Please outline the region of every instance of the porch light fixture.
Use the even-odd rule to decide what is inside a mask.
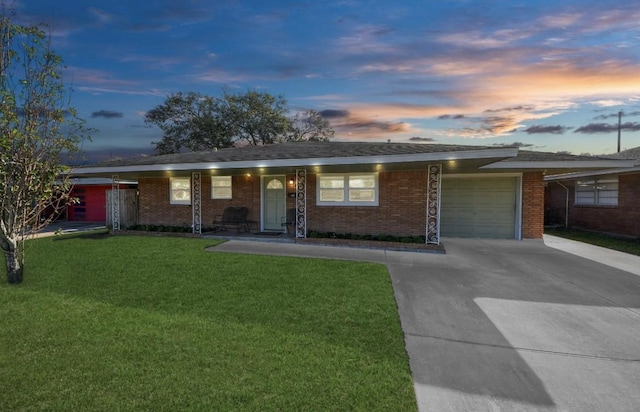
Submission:
[[[294,179],[292,178],[290,179],[289,180],[289,185],[292,186],[294,185]]]

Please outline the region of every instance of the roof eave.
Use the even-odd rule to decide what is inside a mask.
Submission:
[[[578,172],[557,174],[553,175],[545,176],[544,181],[554,181],[569,180],[587,177],[599,176],[604,175],[611,175],[629,173],[640,172],[640,165],[635,167],[627,168],[619,168],[603,170],[592,171]]]
[[[503,159],[517,156],[518,148],[500,148],[498,149],[485,149],[461,151],[387,155],[338,157],[279,159],[251,160],[245,161],[215,162],[181,163],[146,165],[141,165],[90,167],[75,168],[70,171],[70,175],[93,175],[144,172],[167,172],[174,171],[236,169],[284,167],[310,167],[321,166],[344,165],[383,164],[421,162],[431,162],[472,159]]]
[[[589,169],[626,168],[634,167],[634,162],[625,160],[586,160],[574,161],[570,160],[566,161],[501,161],[480,167],[481,169],[492,170],[518,169],[529,170],[581,170]]]

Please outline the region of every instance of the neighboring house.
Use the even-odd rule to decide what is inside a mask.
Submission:
[[[439,243],[441,236],[519,239],[542,237],[544,206],[544,174],[628,166],[629,162],[557,154],[519,151],[515,148],[393,143],[301,142],[224,149],[216,151],[174,154],[111,162],[73,169],[74,177],[109,177],[116,183],[122,179],[137,180],[139,195],[139,224],[189,226],[197,233],[210,227],[215,218],[230,206],[248,207],[254,231],[283,232],[288,209],[295,209],[295,236],[304,238],[311,231],[359,234],[364,235],[427,236],[427,243]],[[114,222],[114,229],[119,229],[119,222]]]
[[[605,156],[607,158],[628,160],[634,162],[634,166],[629,168],[620,168],[546,176],[545,223],[551,225],[559,225],[628,236],[640,237],[640,147]]]
[[[107,220],[106,212],[107,208],[107,192],[113,189],[111,178],[77,178],[72,180],[73,187],[71,191],[71,196],[76,199],[76,202],[69,205],[66,211],[66,220],[71,221],[80,221],[105,223]],[[138,184],[134,181],[120,181],[118,185],[119,189],[135,189]]]

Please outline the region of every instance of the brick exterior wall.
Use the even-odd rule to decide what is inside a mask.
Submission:
[[[544,194],[545,186],[542,172],[528,172],[523,174],[522,179],[522,237],[525,239],[538,239],[542,238],[544,227]]]
[[[316,206],[316,175],[307,175],[308,190],[307,195],[307,229],[324,232],[349,233],[365,235],[377,235],[386,234],[396,236],[418,236],[425,235],[426,227],[426,200],[427,171],[390,172],[379,172],[379,207],[359,206]]]
[[[168,225],[191,227],[192,223],[192,213],[190,205],[170,205],[169,200],[169,178],[138,178],[139,198],[139,224]],[[209,176],[203,175],[201,180],[202,190],[201,208],[202,212],[202,225],[204,229],[212,227],[215,216],[222,215],[224,209],[229,206],[243,206],[249,208],[249,219],[258,222],[260,215],[260,176],[247,176],[241,175],[232,177],[232,186],[233,194],[232,199],[211,199],[211,180]]]
[[[640,173],[618,175],[618,206],[575,205],[575,181],[562,181],[561,183],[569,188],[569,226],[584,229],[627,236],[640,237],[640,185]],[[546,192],[546,221],[550,224],[565,224],[565,199],[566,193],[565,189],[555,182],[548,182]]]
[[[396,236],[420,236],[425,234],[426,220],[426,203],[427,170],[379,172],[379,203],[378,207],[356,206],[316,206],[316,174],[307,174],[307,230],[327,232],[379,235],[384,234]],[[139,204],[139,224],[192,226],[191,205],[169,205],[169,178],[139,178],[138,185],[140,193]],[[249,208],[249,218],[260,226],[260,176],[232,176],[233,200],[211,200],[211,177],[202,175],[202,222],[204,230],[211,227],[214,217],[221,214],[227,206],[244,206]],[[523,222],[522,233],[524,238],[541,238],[543,230],[544,200],[544,185],[542,173],[524,173],[523,178]],[[286,179],[287,193],[295,193],[295,188],[288,183],[290,179],[295,179],[295,174],[287,174]],[[295,208],[295,198],[287,197],[287,208]]]

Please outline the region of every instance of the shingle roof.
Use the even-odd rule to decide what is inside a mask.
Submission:
[[[623,151],[605,156],[605,157],[613,159],[632,160],[640,161],[640,147],[635,147],[637,148],[634,148]]]
[[[398,168],[415,167],[421,163],[461,160],[464,162],[450,165],[458,173],[474,171],[515,171],[540,169],[550,173],[568,169],[581,170],[598,168],[625,167],[624,161],[574,155],[528,151],[521,151],[513,147],[402,143],[358,142],[298,142],[258,146],[237,147],[213,151],[172,154],[106,162],[74,168],[71,173],[75,175],[100,176],[117,173],[122,176],[136,177],[140,173],[155,173],[221,169],[248,170],[267,168],[282,172],[294,167],[310,166],[359,168],[385,164]]]
[[[580,155],[575,155],[564,153],[541,152],[535,151],[519,150],[517,156],[509,159],[505,159],[504,161],[525,161],[529,162],[550,161],[589,161],[598,160],[598,158],[596,157]]]
[[[104,162],[90,166],[108,167],[140,165],[177,164],[202,163],[211,162],[220,163],[240,161],[253,161],[283,159],[298,159],[382,156],[429,153],[442,153],[485,150],[494,150],[496,147],[457,145],[427,144],[363,142],[292,142],[262,146],[250,146],[227,148],[215,151],[195,152],[152,156]]]

